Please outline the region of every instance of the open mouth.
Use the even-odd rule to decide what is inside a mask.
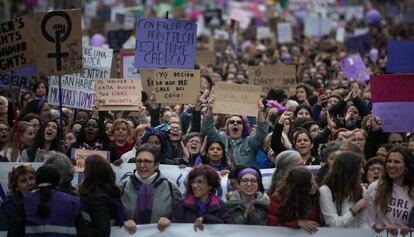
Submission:
[[[373,178],[374,182],[375,181],[379,179],[379,175],[374,175]]]

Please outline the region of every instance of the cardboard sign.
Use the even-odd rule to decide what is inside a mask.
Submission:
[[[108,110],[136,110],[138,106],[141,101],[141,83],[139,80],[127,79],[96,79],[96,86],[95,90],[98,101],[99,110],[105,111]]]
[[[189,69],[193,69],[195,61],[195,53],[197,42],[197,25],[193,22],[181,20],[153,19],[138,19],[136,35],[137,40],[135,56],[135,66],[138,68],[166,68]]]
[[[200,70],[186,70],[164,69],[159,69],[157,70],[140,70],[142,80],[142,84],[145,91],[149,96],[153,90],[155,93],[157,103],[168,104],[191,104],[195,103],[198,94],[200,90]]]
[[[121,50],[120,55],[119,53],[120,59],[120,68],[121,78],[130,79],[140,79],[140,75],[134,65],[135,58],[134,51],[132,50]]]
[[[294,65],[276,64],[277,65],[254,66],[249,66],[248,71],[249,84],[258,85],[262,87],[264,93],[267,93],[271,89],[279,89],[284,90],[287,95],[290,96],[295,95],[296,91],[296,69]]]
[[[414,41],[393,41],[388,41],[387,58],[387,73],[414,73]]]
[[[50,75],[58,75],[74,73],[78,73],[82,71],[82,46],[81,13],[80,9],[74,10],[58,11],[35,13],[35,20],[36,50],[36,65],[39,74]]]
[[[87,110],[91,111],[94,102],[95,96],[95,79],[85,78],[79,77],[75,75],[61,75],[62,91],[62,105],[67,107],[72,108]],[[50,82],[48,96],[48,103],[52,105],[59,105],[59,76],[52,76]]]
[[[373,105],[373,114],[381,118],[383,131],[386,132],[413,132],[414,130],[414,106],[414,75],[375,75],[371,76],[370,82]]]
[[[77,149],[72,148],[71,153],[71,158],[75,160],[76,160],[76,164],[74,168],[75,168],[75,172],[84,172],[85,166],[85,161],[87,157],[92,155],[96,155],[100,156],[103,159],[109,162],[110,160],[110,152],[108,151],[97,150]]]
[[[34,63],[34,58],[32,38],[28,16],[24,16],[12,20],[0,23],[0,72],[7,72],[16,69],[21,68]]]
[[[202,51],[197,51],[196,54],[196,64],[198,65],[202,65],[206,66],[211,65],[215,65],[216,63],[216,53],[213,51],[208,51],[204,50]]]
[[[214,84],[215,101],[213,109],[213,113],[223,114],[240,115],[252,116],[256,117],[258,113],[258,109],[257,105],[262,90],[260,86],[238,84],[222,83],[223,82]]]
[[[282,44],[286,43],[290,43],[293,42],[292,35],[292,30],[291,23],[285,22],[283,23],[278,23],[277,26],[277,31],[278,43]]]
[[[85,78],[110,78],[112,60],[113,54],[113,49],[108,49],[89,46],[83,48],[83,72],[79,76]]]
[[[34,64],[30,65],[13,71],[0,74],[0,88],[10,89],[10,81],[12,85],[12,88],[17,89],[23,89],[32,90],[32,85],[34,81],[37,76],[36,72],[36,68]]]
[[[342,71],[344,72],[350,82],[351,81],[364,82],[369,80],[369,72],[364,62],[360,56],[359,54],[349,55],[346,59],[341,60],[339,64]]]

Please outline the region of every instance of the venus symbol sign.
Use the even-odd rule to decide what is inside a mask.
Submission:
[[[48,53],[47,56],[49,58],[56,58],[56,67],[58,71],[62,71],[62,57],[67,57],[69,56],[68,52],[62,52],[61,47],[61,43],[66,41],[71,33],[72,27],[72,22],[70,16],[66,12],[62,11],[54,11],[49,13],[42,19],[41,24],[41,31],[46,40],[55,44],[55,49],[56,49],[54,53]],[[62,17],[66,21],[66,25],[58,23],[53,25],[54,32],[48,32],[46,29],[46,25],[48,21],[55,17]]]

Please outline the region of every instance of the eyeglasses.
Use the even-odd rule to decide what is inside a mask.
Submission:
[[[230,119],[229,124],[233,124],[231,125],[235,124],[240,125],[242,124],[242,121],[240,120],[231,120]]]
[[[170,127],[170,130],[173,131],[179,131],[182,129],[179,127]]]
[[[136,163],[139,165],[145,164],[143,165],[148,166],[151,164],[155,162],[156,161],[150,160],[136,160]]]
[[[382,171],[385,169],[382,167],[371,167],[367,170],[370,171]]]
[[[207,184],[207,181],[203,179],[197,179],[195,180],[191,180],[190,179],[189,184],[192,186],[196,184],[199,185],[203,185]]]
[[[253,184],[257,184],[257,180],[255,179],[242,178],[240,181],[243,183],[249,184],[247,183]]]

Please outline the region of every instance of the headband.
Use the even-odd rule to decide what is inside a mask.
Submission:
[[[238,181],[240,181],[241,177],[242,177],[246,174],[251,174],[255,176],[258,182],[260,182],[260,176],[258,172],[254,169],[250,168],[246,168],[244,169],[238,173],[237,178]]]

